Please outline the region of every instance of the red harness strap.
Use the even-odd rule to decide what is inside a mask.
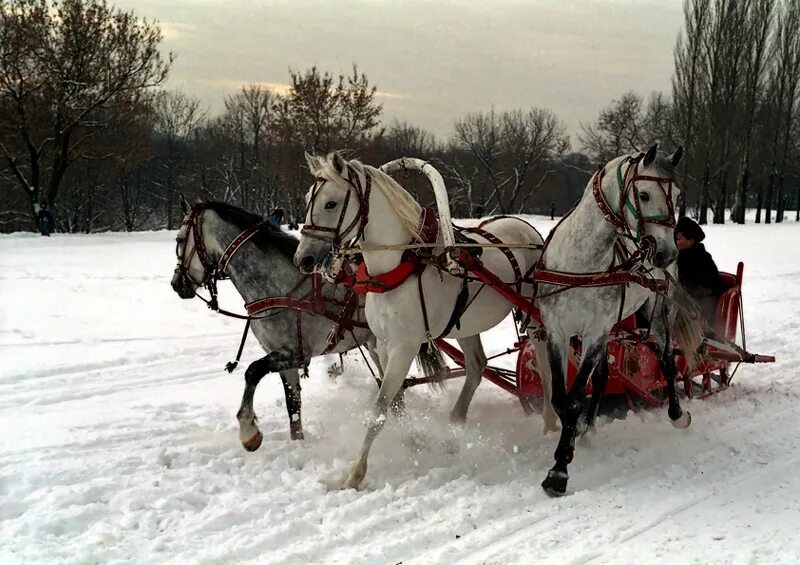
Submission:
[[[351,331],[357,328],[368,328],[366,322],[354,320],[353,316],[358,308],[358,300],[354,292],[349,292],[342,301],[324,297],[322,293],[323,280],[319,274],[314,274],[312,280],[312,289],[301,297],[292,297],[291,294],[295,293],[308,279],[310,275],[304,275],[286,296],[264,298],[245,304],[248,315],[252,317],[272,309],[288,309],[297,311],[296,329],[299,351],[301,360],[305,361],[305,355],[303,349],[302,326],[302,314],[321,315],[335,323],[328,336],[328,344],[326,348],[321,354],[326,354],[333,350],[343,338],[346,331]],[[329,305],[339,306],[338,312],[328,309]]]
[[[258,223],[251,226],[238,235],[228,246],[220,258],[217,264],[220,272],[225,272],[231,259],[241,246],[254,236],[263,226],[263,223]]]
[[[424,260],[432,255],[432,249],[420,249],[403,251],[400,264],[393,269],[385,273],[376,275],[370,275],[367,270],[366,263],[362,262],[359,266],[354,278],[350,280],[345,279],[345,284],[352,287],[354,292],[358,294],[377,293],[385,293],[398,287],[410,277],[415,274],[420,275],[428,265]],[[435,243],[438,236],[438,219],[434,211],[428,207],[424,207],[418,232],[419,236],[414,238],[411,243]]]

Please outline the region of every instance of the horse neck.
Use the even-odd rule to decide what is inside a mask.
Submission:
[[[572,272],[589,272],[606,270],[613,260],[614,244],[618,236],[615,227],[605,219],[594,197],[591,179],[582,198],[576,207],[553,234],[547,248],[560,249],[558,253],[546,253],[545,264],[547,268]],[[618,199],[617,192],[607,189],[610,176],[606,175],[602,188],[609,205],[615,210]]]
[[[369,213],[369,219],[361,241],[361,247],[367,249],[371,247],[382,246],[403,245],[408,244],[411,237],[398,215],[380,187],[374,186],[370,192]],[[390,271],[401,263],[402,250],[382,250],[380,251],[364,251],[363,255],[369,274],[380,274]]]
[[[289,258],[276,249],[265,250],[251,241],[241,246],[229,263],[226,273],[246,303],[247,302],[270,296],[285,296],[294,288],[301,276]],[[210,260],[217,262],[226,248],[243,230],[232,224],[225,222],[214,211],[205,211],[203,234]]]

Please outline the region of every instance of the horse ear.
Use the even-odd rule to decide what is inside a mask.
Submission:
[[[179,194],[179,198],[181,207],[184,215],[188,214],[190,210],[190,206],[183,195],[184,194]]]
[[[319,168],[319,158],[311,154],[306,151],[304,154],[306,162],[313,175]]]
[[[332,151],[328,157],[330,162],[333,166],[337,173],[342,174],[346,167],[346,163],[344,159],[338,151]]]
[[[646,153],[643,162],[643,166],[646,167],[653,163],[657,155],[658,147],[658,143],[656,143],[650,147]]]
[[[681,159],[683,154],[683,150],[682,146],[678,146],[678,147],[674,153],[668,157],[669,160],[673,167],[677,166]]]

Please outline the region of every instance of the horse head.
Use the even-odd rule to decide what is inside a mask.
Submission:
[[[203,242],[202,227],[202,216],[205,208],[200,204],[189,205],[181,194],[180,201],[184,216],[176,240],[176,248],[177,264],[171,282],[172,289],[183,299],[190,299],[195,297],[197,288],[203,285],[209,276],[210,263]]]
[[[680,191],[675,182],[675,168],[681,159],[683,150],[680,146],[672,155],[666,156],[658,152],[657,142],[644,153],[616,159],[608,164],[604,170],[606,174],[602,181],[602,191],[611,214],[610,221],[615,224],[620,232],[629,237],[639,246],[650,246],[650,256],[655,267],[666,268],[677,258],[678,250],[674,240],[675,208]]]
[[[305,273],[310,273],[316,268],[325,268],[324,263],[332,258],[332,252],[341,247],[344,242],[356,241],[360,238],[367,223],[371,178],[358,161],[348,162],[336,150],[323,157],[317,157],[306,154],[306,162],[315,179],[306,196],[306,216],[294,262]]]

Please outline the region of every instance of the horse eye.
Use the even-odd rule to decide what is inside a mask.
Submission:
[[[337,202],[333,201],[328,201],[325,205],[325,209],[332,209],[336,207],[337,206]]]
[[[647,202],[650,200],[650,196],[649,193],[645,192],[641,192],[640,195],[640,200],[643,202]]]

